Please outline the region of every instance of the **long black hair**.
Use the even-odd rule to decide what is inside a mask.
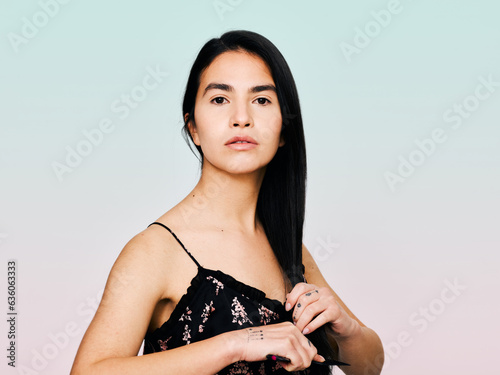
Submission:
[[[292,287],[303,280],[302,251],[303,226],[305,214],[306,180],[307,171],[304,133],[298,93],[290,68],[282,55],[275,45],[262,35],[249,31],[239,30],[224,33],[221,37],[209,40],[201,49],[191,69],[187,84],[182,107],[184,119],[183,135],[193,151],[191,144],[195,146],[200,156],[201,167],[203,167],[203,153],[201,147],[194,144],[188,125],[189,121],[195,126],[195,105],[201,74],[213,61],[218,56],[225,52],[241,50],[259,57],[268,65],[275,84],[282,117],[282,135],[285,142],[283,146],[279,147],[274,157],[267,166],[257,201],[257,215],[265,231],[267,238],[284,273],[285,285],[290,283]],[[323,356],[332,358],[334,354],[326,336],[325,328],[321,327],[308,336]],[[315,374],[330,374],[327,366],[313,370]]]

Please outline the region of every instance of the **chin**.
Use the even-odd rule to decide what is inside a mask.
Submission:
[[[252,165],[246,164],[245,166],[242,162],[240,165],[236,166],[230,166],[226,165],[219,168],[230,174],[239,175],[246,175],[259,173],[262,170],[266,171],[265,170],[266,166],[264,165]]]
[[[262,160],[258,161],[253,158],[248,158],[237,160],[237,158],[233,159],[232,160],[228,158],[224,160],[219,160],[211,162],[205,158],[204,163],[208,163],[214,168],[229,174],[240,175],[246,175],[258,173],[266,168],[268,162]]]
[[[263,167],[259,168],[240,168],[226,169],[227,173],[237,175],[246,175],[258,173]]]

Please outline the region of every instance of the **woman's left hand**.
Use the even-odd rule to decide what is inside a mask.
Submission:
[[[288,311],[293,308],[293,321],[296,326],[304,335],[312,332],[324,324],[329,324],[332,329],[335,336],[344,337],[349,336],[356,331],[357,322],[349,316],[336,300],[331,290],[326,287],[320,287],[302,282],[297,284],[287,296],[285,308]]]

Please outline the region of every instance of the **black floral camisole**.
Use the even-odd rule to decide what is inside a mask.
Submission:
[[[186,292],[181,298],[168,320],[160,327],[153,331],[145,334],[143,355],[176,348],[209,338],[229,331],[288,321],[292,321],[291,311],[286,311],[283,304],[277,300],[267,298],[263,291],[243,283],[222,271],[207,269],[201,266],[172,231],[166,226],[158,222],[152,222],[166,228],[174,237],[197,266],[198,270]],[[247,362],[243,360],[230,365],[219,371],[217,375],[234,374],[262,375],[267,374],[308,374],[310,371],[290,373],[286,371],[279,362],[271,361]]]

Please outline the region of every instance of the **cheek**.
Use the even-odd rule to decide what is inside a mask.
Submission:
[[[200,141],[203,150],[210,150],[211,147],[216,145],[220,143],[220,139],[219,139],[214,131],[209,131],[208,128],[201,126],[198,130],[199,141]]]
[[[279,114],[274,116],[271,120],[267,119],[268,126],[262,128],[261,133],[261,140],[269,144],[277,145],[279,144],[282,127],[282,119]]]
[[[212,143],[215,135],[213,129],[215,128],[211,124],[207,119],[212,119],[213,121],[213,116],[207,113],[207,109],[202,105],[198,105],[195,109],[195,114],[196,130],[198,141],[201,145],[203,149]],[[211,131],[208,129],[212,129]]]

